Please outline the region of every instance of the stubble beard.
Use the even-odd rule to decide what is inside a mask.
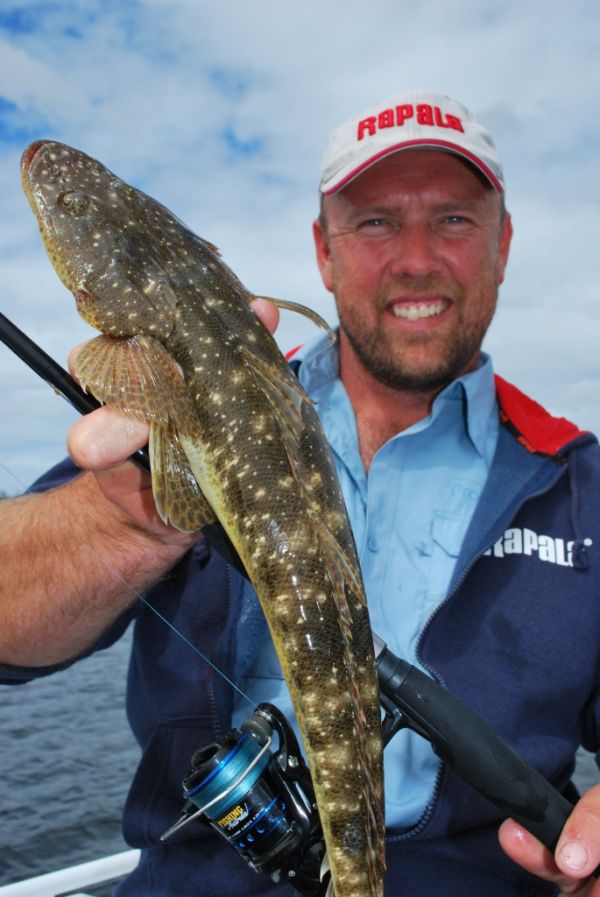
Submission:
[[[478,358],[482,342],[491,321],[491,314],[488,320],[483,320],[468,327],[457,328],[457,332],[442,344],[434,337],[431,341],[431,356],[429,363],[422,361],[412,365],[408,359],[413,341],[407,341],[404,361],[401,345],[389,345],[389,335],[383,333],[377,328],[371,331],[359,321],[340,320],[340,327],[365,370],[381,383],[396,390],[416,394],[435,395],[473,366],[474,359]],[[422,344],[426,346],[426,336]]]

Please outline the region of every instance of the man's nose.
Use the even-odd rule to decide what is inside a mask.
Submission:
[[[395,276],[421,277],[435,273],[439,273],[442,267],[434,234],[425,226],[420,225],[404,226],[396,236],[393,242],[392,256],[389,265],[390,269]]]

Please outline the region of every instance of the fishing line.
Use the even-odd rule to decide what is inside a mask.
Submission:
[[[0,458],[0,466],[4,469],[6,473],[8,473],[23,490],[27,488],[22,482],[16,474],[3,463]]]
[[[84,542],[79,546],[86,550],[116,579],[164,623],[205,662],[217,673],[242,697],[254,708],[255,702],[234,682],[182,632],[147,599],[122,577],[120,573],[115,569],[89,544]],[[13,471],[0,459],[0,466],[18,483],[22,490],[26,491],[27,487]],[[66,529],[71,529],[67,520],[55,514],[55,521]]]
[[[84,544],[83,547],[87,550],[120,582],[192,649],[235,690],[250,704],[254,706],[254,702],[218,667],[166,617],[132,586],[96,552],[88,545]]]

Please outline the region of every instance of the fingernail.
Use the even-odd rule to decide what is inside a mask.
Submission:
[[[574,871],[578,872],[583,870],[587,864],[588,860],[587,850],[581,842],[575,841],[570,841],[562,845],[559,852],[559,857],[564,866]]]

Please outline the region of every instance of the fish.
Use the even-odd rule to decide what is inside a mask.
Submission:
[[[83,387],[118,412],[148,421],[153,497],[162,519],[184,532],[193,532],[218,521],[235,547],[259,598],[294,706],[312,779],[330,874],[329,892],[338,897],[382,897],[384,868],[383,776],[380,703],[368,608],[355,546],[329,446],[315,410],[273,338],[251,309],[255,297],[226,265],[215,246],[192,231],[158,201],[124,181],[87,153],[56,141],[40,140],[26,148],[21,159],[21,184],[37,220],[47,254],[64,285],[73,293],[78,313],[100,333],[79,351],[74,370]],[[316,317],[307,308],[276,299],[276,304]]]

